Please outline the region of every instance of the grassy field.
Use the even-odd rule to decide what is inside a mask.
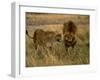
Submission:
[[[53,49],[49,50],[51,49],[45,48],[40,46],[39,50],[37,52],[35,49],[33,39],[29,38],[26,34],[26,67],[30,67],[45,66],[49,66],[66,65],[76,65],[85,64],[89,64],[89,16],[79,15],[67,15],[51,14],[38,14],[26,13],[26,30],[28,30],[30,36],[33,36],[35,30],[38,29],[43,29],[45,31],[54,31],[58,33],[62,34],[63,24],[63,23],[68,21],[70,20],[74,21],[74,22],[77,26],[78,27],[78,31],[76,35],[77,37],[77,43],[74,49],[71,48],[70,47],[68,52],[66,52],[63,41],[59,42],[55,42],[53,46],[52,44]]]

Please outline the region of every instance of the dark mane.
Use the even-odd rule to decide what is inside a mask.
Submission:
[[[64,27],[66,28],[63,29],[67,29],[64,31],[68,31],[67,32],[75,34],[77,32],[77,28],[73,21],[69,21],[68,23],[64,23]]]
[[[64,22],[63,32],[63,36],[64,44],[66,48],[66,50],[67,52],[69,47],[75,48],[73,47],[75,46],[77,42],[76,37],[77,27],[74,23],[73,21],[69,21],[65,23]]]

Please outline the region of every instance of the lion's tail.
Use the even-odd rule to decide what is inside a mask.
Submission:
[[[26,34],[29,38],[34,39],[34,37],[30,36],[27,30],[26,29]]]

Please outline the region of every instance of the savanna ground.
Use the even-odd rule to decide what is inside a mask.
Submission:
[[[66,52],[65,47],[63,41],[59,42],[55,42],[55,43],[56,44],[51,47],[54,49],[50,50],[46,48],[41,48],[41,50],[40,51],[36,51],[36,48],[35,50],[33,39],[29,38],[26,34],[26,61],[25,59],[26,63],[26,67],[43,66],[49,66],[66,65],[76,65],[85,64],[89,64],[89,16],[87,15],[79,15],[63,14],[50,14],[35,13],[27,12],[26,15],[26,30],[28,30],[30,36],[33,36],[35,30],[38,29],[43,29],[45,31],[56,31],[54,32],[62,34],[63,24],[63,23],[68,21],[71,20],[75,23],[78,28],[77,35],[76,33],[77,39],[77,44],[76,44],[74,49],[72,51],[72,47],[71,49],[70,47],[68,52]]]

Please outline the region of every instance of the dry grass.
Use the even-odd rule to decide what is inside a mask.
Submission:
[[[47,14],[46,16],[41,15],[39,14],[35,16],[33,16],[36,14],[31,15],[28,13],[27,12],[26,22],[27,20],[27,25],[26,29],[27,29],[31,37],[32,36],[33,36],[35,29],[41,28],[42,29],[46,31],[55,31],[62,34],[62,32],[63,24],[61,23],[65,22],[65,18],[67,17],[69,19],[66,19],[67,21],[71,19],[71,20],[75,21],[78,27],[77,38],[77,43],[74,49],[72,51],[72,48],[69,48],[68,52],[66,52],[63,41],[59,42],[54,42],[54,45],[52,45],[52,49],[49,49],[45,47],[41,46],[40,45],[37,51],[34,47],[34,43],[32,38],[31,40],[26,34],[26,67],[41,66],[47,66],[68,65],[76,65],[85,64],[89,64],[89,24],[88,17],[86,16],[82,16],[82,18],[80,18],[80,21],[78,17],[80,15],[61,15],[63,16],[59,15],[58,16],[54,15],[51,15],[51,16]],[[43,22],[40,22],[39,18],[43,19],[41,21]],[[34,22],[35,22],[37,23],[35,24],[30,24]],[[46,19],[46,22],[42,21]],[[53,20],[53,21],[50,21],[50,19]],[[54,24],[55,22],[56,20],[56,24]],[[53,24],[51,23],[53,22]],[[38,26],[37,24],[38,22]],[[35,20],[34,18],[35,17]],[[57,24],[58,23],[60,24]]]

